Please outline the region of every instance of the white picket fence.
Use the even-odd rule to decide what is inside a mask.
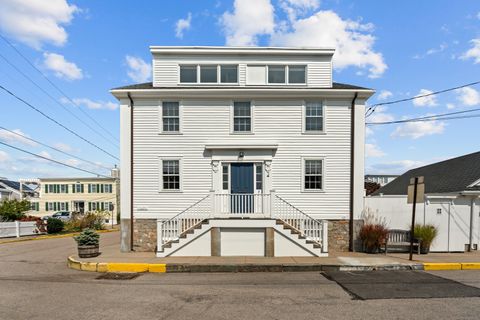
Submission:
[[[34,235],[39,233],[37,227],[36,221],[27,221],[23,222],[19,221],[15,221],[13,222],[0,222],[0,238],[11,237],[18,237],[30,235]]]

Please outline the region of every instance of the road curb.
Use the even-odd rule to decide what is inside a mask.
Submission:
[[[72,233],[57,235],[44,235],[32,238],[16,238],[11,240],[1,241],[0,240],[0,245],[5,244],[20,242],[34,241],[39,240],[55,239],[62,238],[66,238],[75,236],[81,233],[82,232],[76,232]],[[97,233],[106,233],[117,232],[120,230],[118,229],[110,229],[108,230],[96,230]]]
[[[424,263],[424,270],[429,270],[433,271],[438,270],[480,270],[480,262],[470,262],[466,263]]]
[[[356,265],[334,265],[312,264],[187,264],[166,264],[144,263],[85,262],[76,260],[72,255],[67,260],[67,264],[69,268],[81,271],[98,272],[103,273],[107,272],[112,273],[210,273],[271,272],[311,272],[334,271],[382,271],[405,270],[423,270],[423,264],[417,264],[412,265],[402,264],[376,265],[374,266]]]

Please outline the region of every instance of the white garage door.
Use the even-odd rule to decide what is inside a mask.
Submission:
[[[220,230],[221,234],[221,256],[265,256],[265,229],[249,228],[223,228]]]

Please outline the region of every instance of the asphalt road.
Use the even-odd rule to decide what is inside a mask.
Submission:
[[[96,280],[98,274],[68,270],[65,262],[66,256],[75,250],[75,242],[70,238],[0,244],[0,319],[194,319],[392,319],[478,319],[480,307],[480,298],[402,299],[356,301],[337,284],[318,273],[249,273],[227,274],[144,274],[132,280]],[[434,274],[480,288],[480,271],[443,271]],[[115,243],[118,233],[102,234],[102,244]]]

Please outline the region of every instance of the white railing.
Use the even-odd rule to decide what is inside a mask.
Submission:
[[[164,245],[170,242],[178,240],[182,234],[187,232],[210,217],[212,213],[211,201],[208,201],[211,195],[209,194],[169,220],[157,220],[157,233],[158,237],[157,242],[157,250],[163,253]]]
[[[318,244],[322,246],[322,252],[328,252],[328,228],[327,221],[323,220],[317,220],[306,214],[288,202],[277,195],[272,194],[273,199],[273,211],[272,218],[279,219],[289,226],[297,231],[308,240],[316,242]]]
[[[30,235],[34,235],[39,233],[36,221],[15,221],[13,222],[0,222],[0,238],[9,237],[18,237]]]
[[[216,215],[228,215],[232,217],[238,216],[239,217],[246,215],[270,215],[270,194],[215,194],[214,209]]]

